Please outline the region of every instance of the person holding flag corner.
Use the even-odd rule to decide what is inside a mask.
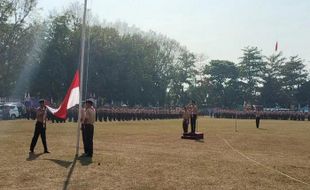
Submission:
[[[46,140],[46,122],[47,112],[44,99],[40,99],[39,102],[40,106],[36,111],[36,121],[34,134],[31,142],[30,149],[30,153],[34,153],[34,149],[35,147],[39,136],[41,136],[41,138],[44,148],[44,153],[50,153],[48,150]]]

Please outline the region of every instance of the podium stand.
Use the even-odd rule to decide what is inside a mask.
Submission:
[[[197,132],[193,133],[185,133],[180,137],[183,139],[198,140],[204,139],[204,134],[201,132]]]

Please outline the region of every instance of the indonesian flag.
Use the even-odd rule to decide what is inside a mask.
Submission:
[[[67,116],[67,110],[73,107],[78,104],[79,104],[79,95],[80,97],[79,90],[80,81],[79,76],[79,71],[76,71],[74,78],[69,88],[63,101],[59,107],[58,109],[50,108],[52,107],[47,106],[48,110],[55,116],[59,118],[65,119]]]

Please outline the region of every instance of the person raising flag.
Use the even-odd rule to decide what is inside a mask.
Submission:
[[[34,134],[31,142],[30,149],[30,153],[34,153],[34,149],[35,147],[39,136],[41,136],[41,138],[44,148],[44,153],[50,153],[48,150],[46,140],[46,114],[47,116],[46,110],[45,101],[46,100],[43,99],[39,100],[40,106],[37,110],[36,113],[36,121]]]

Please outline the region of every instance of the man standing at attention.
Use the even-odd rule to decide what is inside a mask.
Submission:
[[[256,118],[256,128],[259,128],[260,122],[260,117],[261,115],[259,110],[256,110],[255,116]]]
[[[48,150],[46,140],[46,114],[47,116],[45,102],[42,98],[40,101],[39,99],[40,106],[36,111],[36,121],[34,134],[30,147],[30,153],[34,153],[34,149],[36,145],[39,136],[40,134],[41,138],[44,148],[44,153],[50,153]]]
[[[191,133],[194,134],[196,130],[196,122],[198,113],[198,109],[196,104],[195,101],[192,100],[190,107],[190,115],[191,129]]]
[[[81,156],[85,157],[89,157],[91,158],[93,154],[93,143],[94,127],[93,123],[94,124],[96,117],[96,112],[93,106],[93,102],[91,99],[87,99],[89,100],[86,100],[86,105],[85,112],[83,115],[82,121],[82,125],[83,141],[85,154]]]
[[[183,121],[182,125],[183,127],[183,134],[187,134],[188,132],[188,127],[189,123],[190,115],[186,106],[184,106],[184,110],[182,115]]]

